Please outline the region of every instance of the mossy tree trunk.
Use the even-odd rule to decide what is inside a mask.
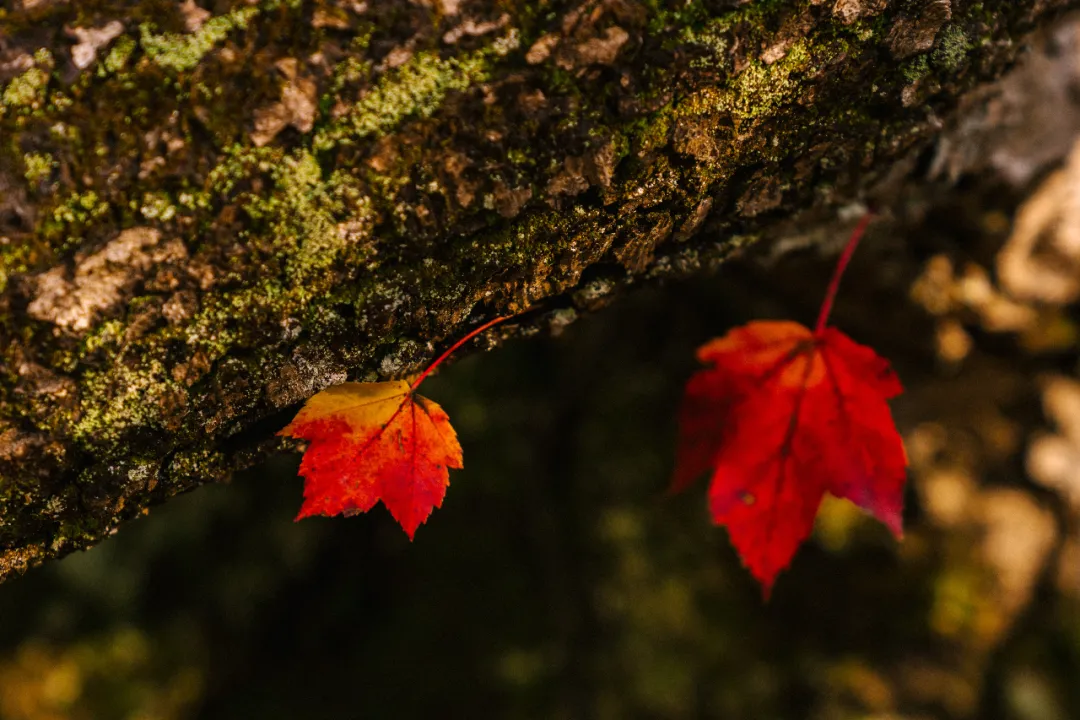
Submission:
[[[566,322],[634,279],[689,273],[749,239],[834,217],[843,205],[887,198],[897,162],[924,147],[963,92],[1001,72],[1018,55],[1024,35],[1077,2],[1046,0],[595,0],[533,3],[466,0],[301,2],[297,0],[228,3],[88,2],[17,0],[0,19],[0,580],[46,558],[91,545],[157,500],[225,476],[274,447],[274,433],[303,398],[346,377],[390,378],[417,370],[444,342],[494,314],[521,314],[507,334]]]

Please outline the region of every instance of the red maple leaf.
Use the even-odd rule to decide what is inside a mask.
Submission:
[[[679,419],[679,441],[672,490],[681,490],[710,469],[709,505],[714,522],[727,527],[729,538],[767,597],[778,573],[787,567],[800,544],[808,537],[825,492],[850,500],[882,521],[898,538],[902,533],[902,507],[907,459],[886,401],[903,391],[888,362],[838,330],[825,325],[840,278],[868,222],[869,214],[858,226],[840,260],[814,331],[791,321],[754,321],[700,347],[696,357],[710,367],[696,373],[687,384]]]
[[[305,479],[303,504],[296,520],[313,515],[351,515],[368,511],[381,500],[412,540],[419,525],[427,520],[434,508],[441,507],[449,481],[448,468],[462,469],[462,451],[448,417],[439,405],[415,393],[417,387],[441,362],[468,340],[504,318],[496,318],[468,334],[445,352],[411,384],[403,381],[372,383],[345,383],[328,388],[310,398],[291,423],[277,434],[311,441],[298,470]]]

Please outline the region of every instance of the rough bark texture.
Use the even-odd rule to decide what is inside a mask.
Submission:
[[[399,378],[429,361],[439,344],[492,314],[525,314],[509,333],[563,324],[633,279],[693,272],[754,237],[835,217],[836,209],[859,199],[886,199],[902,174],[895,162],[915,156],[965,91],[998,74],[1016,58],[1026,34],[1075,2],[1068,0],[718,0],[682,3],[624,0],[540,3],[443,0],[428,2],[289,2],[185,4],[19,0],[0,14],[0,580],[44,559],[91,545],[156,501],[226,475],[265,452],[296,402],[345,378]]]

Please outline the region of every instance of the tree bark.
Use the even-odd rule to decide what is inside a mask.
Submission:
[[[226,476],[277,446],[273,434],[306,396],[347,378],[380,379],[404,376],[424,365],[445,342],[495,314],[519,315],[503,335],[560,325],[601,304],[620,284],[689,273],[714,263],[748,240],[836,219],[838,208],[858,202],[886,202],[908,159],[926,146],[963,93],[1004,71],[1021,49],[1024,36],[1078,1],[1065,0],[723,0],[677,3],[625,0],[513,3],[465,0],[234,3],[230,11],[136,0],[127,4],[20,0],[0,17],[0,577],[97,542],[156,501]]]

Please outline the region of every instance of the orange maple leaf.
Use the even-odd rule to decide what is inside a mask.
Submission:
[[[768,595],[778,573],[788,566],[799,545],[809,536],[824,493],[850,500],[882,521],[898,538],[902,533],[902,508],[907,459],[886,401],[903,391],[888,362],[825,323],[841,274],[869,218],[861,222],[841,259],[814,331],[791,321],[754,321],[700,347],[696,356],[710,367],[696,373],[687,385],[679,418],[680,438],[672,489],[681,490],[707,471],[713,472],[708,501],[714,522],[726,526],[732,543],[746,566]]]
[[[418,527],[427,520],[434,508],[441,507],[449,481],[448,468],[463,468],[462,451],[448,417],[439,405],[415,393],[417,387],[443,360],[468,340],[504,318],[496,318],[468,334],[444,353],[410,385],[404,381],[369,383],[348,382],[328,388],[310,398],[291,423],[277,434],[311,441],[298,471],[305,478],[304,501],[296,520],[313,515],[351,515],[366,512],[381,500],[412,540]]]

